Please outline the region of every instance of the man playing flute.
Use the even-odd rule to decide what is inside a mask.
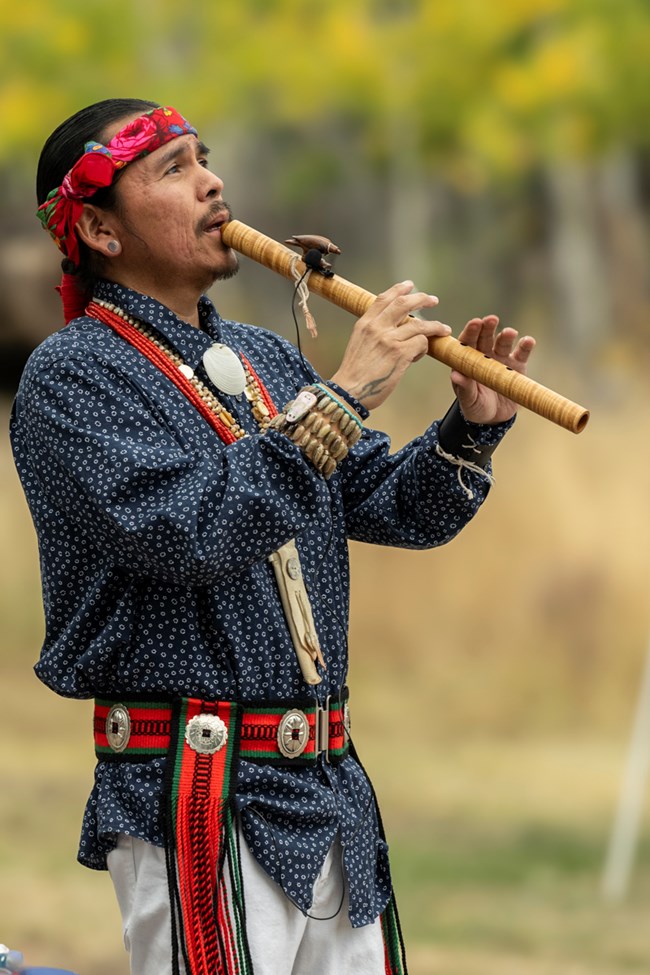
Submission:
[[[324,381],[290,343],[266,330],[221,318],[204,292],[237,271],[237,255],[220,238],[230,212],[195,129],[174,108],[128,99],[103,101],[80,111],[56,129],[41,151],[37,183],[39,217],[64,254],[62,293],[67,324],[36,349],[25,368],[12,415],[11,442],[39,540],[47,634],[35,672],[46,685],[65,697],[95,699],[96,782],[86,808],[78,856],[82,865],[111,871],[133,975],[209,975],[239,972],[260,975],[376,975],[406,971],[383,831],[374,794],[350,740],[347,675],[348,540],[423,549],[449,542],[474,515],[490,489],[490,456],[514,420],[515,404],[453,371],[454,403],[447,415],[394,455],[387,436],[367,426],[368,414],[391,394],[410,365],[425,354],[429,337],[449,334],[448,325],[406,316],[438,301],[402,281],[381,294],[355,326],[336,375]],[[468,321],[459,339],[523,373],[535,342],[489,316]]]

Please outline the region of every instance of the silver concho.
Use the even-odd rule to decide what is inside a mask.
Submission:
[[[228,735],[227,727],[223,720],[216,715],[206,714],[199,714],[188,720],[185,731],[185,739],[188,745],[199,754],[213,754],[220,750],[226,743]]]
[[[290,759],[300,756],[307,746],[309,739],[309,723],[306,716],[301,710],[293,709],[285,713],[281,719],[278,727],[277,738],[278,748],[283,756]]]
[[[131,725],[130,716],[127,708],[121,704],[117,704],[112,706],[107,715],[105,726],[106,737],[109,745],[113,752],[120,753],[126,748],[129,742],[131,731]]]

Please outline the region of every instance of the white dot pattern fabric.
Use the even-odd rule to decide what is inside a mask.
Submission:
[[[349,591],[347,539],[421,549],[446,543],[471,519],[489,488],[485,479],[472,475],[475,500],[470,501],[458,481],[457,468],[435,453],[438,423],[394,455],[386,435],[368,429],[329,482],[321,478],[292,443],[275,430],[261,437],[246,400],[218,395],[250,436],[227,447],[178,389],[154,365],[101,322],[82,317],[47,339],[29,359],[14,406],[11,429],[15,458],[39,540],[47,636],[35,672],[56,693],[72,698],[174,696],[265,702],[337,695],[346,682]],[[383,909],[391,892],[388,860],[372,789],[360,764],[350,755],[338,767],[281,768],[243,762],[238,773],[237,801],[243,832],[255,858],[304,912],[309,909],[313,884],[336,833],[342,840],[352,925],[370,923]],[[207,383],[200,361],[206,348],[216,340],[247,356],[279,409],[304,385],[319,379],[291,344],[269,331],[221,319],[207,298],[200,301],[201,330],[190,327],[157,302],[111,283],[100,282],[96,295],[154,327]],[[102,870],[120,832],[163,845],[161,800],[164,760],[142,763],[97,763],[95,784],[86,806],[79,851],[81,863]],[[303,683],[267,555],[295,536],[327,668],[316,690]],[[497,443],[507,427],[471,427],[477,443]]]

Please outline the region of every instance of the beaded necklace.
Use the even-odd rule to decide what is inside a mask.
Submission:
[[[224,443],[231,444],[246,436],[246,432],[189,365],[150,327],[129,315],[117,306],[95,298],[86,309],[87,314],[109,326],[143,354],[169,378],[197,409],[218,434]],[[265,431],[271,420],[278,412],[262,382],[245,356],[241,354],[246,376],[246,385],[244,393],[251,406],[251,410],[261,432]]]
[[[86,309],[86,314],[108,325],[134,347],[138,349],[174,383],[215,430],[225,444],[231,444],[248,435],[235,419],[223,406],[214,394],[195,374],[192,368],[163,340],[146,324],[133,318],[117,306],[95,298]],[[276,579],[285,616],[300,668],[306,683],[313,685],[320,683],[322,679],[317,670],[315,660],[325,667],[301,568],[295,539],[291,539],[269,556]],[[241,354],[246,376],[245,393],[261,432],[265,431],[278,412],[262,382],[245,356]]]

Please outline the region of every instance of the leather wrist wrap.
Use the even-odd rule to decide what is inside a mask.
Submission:
[[[483,468],[487,467],[489,461],[497,445],[493,444],[478,444],[472,435],[470,425],[465,419],[456,399],[439,424],[439,443],[445,452]]]

